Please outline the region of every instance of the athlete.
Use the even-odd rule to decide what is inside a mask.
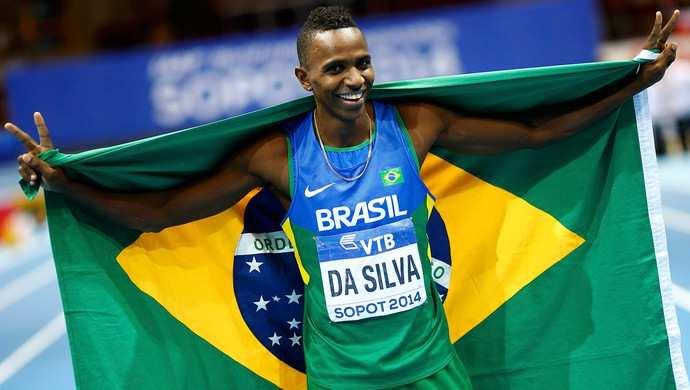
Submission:
[[[419,167],[433,144],[466,153],[491,153],[522,148],[535,148],[571,135],[611,112],[630,97],[660,80],[675,58],[676,44],[665,43],[680,14],[676,10],[665,27],[659,12],[644,49],[662,51],[656,60],[642,66],[638,73],[606,97],[593,97],[578,107],[535,124],[473,117],[426,102],[385,103],[366,99],[374,84],[374,69],[363,32],[357,26],[346,9],[339,7],[319,7],[312,11],[297,38],[299,65],[294,72],[302,87],[314,94],[315,110],[286,122],[232,153],[213,175],[166,191],[153,193],[115,193],[70,179],[60,168],[50,166],[35,156],[53,147],[45,121],[38,112],[34,116],[39,135],[38,143],[11,122],[4,127],[24,144],[27,152],[18,157],[21,178],[48,191],[59,192],[111,220],[139,231],[156,231],[216,214],[230,207],[255,187],[266,186],[277,194],[287,211],[283,227],[296,249],[295,254],[305,286],[304,341],[309,388],[472,388],[467,374],[450,343],[445,314],[431,281],[426,224],[433,200],[419,177]]]

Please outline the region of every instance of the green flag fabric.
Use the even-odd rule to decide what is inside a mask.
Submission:
[[[476,389],[688,389],[673,304],[650,119],[644,92],[579,134],[537,150],[521,150],[489,156],[463,155],[437,147],[422,165],[422,178],[437,199],[428,230],[433,262],[433,277],[444,302],[452,339]],[[76,205],[63,195],[49,192],[46,197],[52,246],[60,285],[77,385],[85,389],[153,389],[304,388],[306,382],[301,342],[303,289],[290,244],[278,227],[284,211],[269,190],[257,188],[232,208],[214,216],[151,234],[128,230]],[[208,174],[249,136],[313,108],[313,98],[306,97],[221,121],[139,141],[70,155],[50,151],[40,157],[63,167],[70,176],[117,192],[162,190]],[[409,99],[435,102],[473,115],[521,118],[552,110],[612,86],[636,71],[638,63],[621,61],[450,76],[376,85],[369,98],[396,101]]]

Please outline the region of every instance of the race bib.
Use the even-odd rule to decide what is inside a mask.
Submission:
[[[343,234],[316,237],[316,244],[320,265],[327,310],[330,320],[334,322],[352,321],[392,314],[409,310],[422,305],[426,300],[423,271],[414,228],[411,219],[404,219],[393,223],[365,230]]]

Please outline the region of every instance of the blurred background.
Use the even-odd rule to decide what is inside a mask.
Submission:
[[[295,40],[298,26],[314,6],[330,3],[307,0],[89,0],[0,0],[0,121],[11,121],[33,133],[32,112],[42,111],[52,132],[55,144],[67,153],[108,145],[216,120],[304,96],[292,73],[296,63]],[[690,0],[523,0],[519,1],[405,0],[345,0],[337,3],[348,6],[367,35],[377,73],[377,82],[430,76],[593,61],[632,58],[638,53],[658,9],[668,16],[678,7],[683,15],[672,40],[679,44],[679,57],[662,82],[649,90],[660,164],[665,216],[680,327],[687,330],[683,340],[685,353],[690,352],[690,164],[687,150],[690,145]],[[15,159],[21,146],[7,134],[0,134],[0,389],[70,389],[75,387],[41,198],[28,203],[18,191]]]

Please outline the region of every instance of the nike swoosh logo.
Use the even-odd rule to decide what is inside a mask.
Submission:
[[[324,191],[335,184],[336,183],[331,183],[316,189],[312,190],[309,189],[309,186],[306,187],[304,193],[305,197],[310,198],[315,196]]]

